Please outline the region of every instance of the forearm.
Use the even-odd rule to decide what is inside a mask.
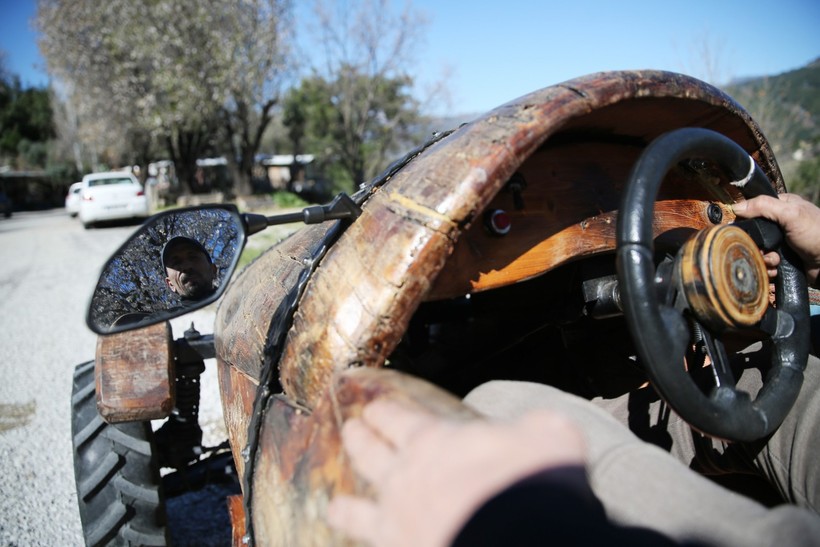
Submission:
[[[592,545],[601,543],[639,545],[674,545],[672,541],[658,533],[650,530],[617,526],[608,521],[602,505],[593,494],[587,482],[583,467],[572,466],[549,469],[529,477],[509,487],[485,503],[471,518],[459,533],[453,543],[453,547],[462,547],[482,545]]]

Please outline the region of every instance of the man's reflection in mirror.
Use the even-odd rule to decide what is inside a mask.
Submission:
[[[177,236],[169,240],[163,248],[161,256],[163,268],[166,275],[165,280],[168,287],[172,292],[178,294],[183,304],[201,300],[213,294],[216,290],[217,268],[206,249],[197,241],[189,237]]]

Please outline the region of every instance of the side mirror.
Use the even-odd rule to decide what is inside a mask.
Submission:
[[[173,210],[153,216],[118,249],[105,265],[91,299],[86,321],[91,330],[99,334],[111,334],[162,322],[208,305],[220,297],[236,267],[247,237],[246,224],[234,205],[216,205]]]

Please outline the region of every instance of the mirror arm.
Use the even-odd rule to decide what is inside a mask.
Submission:
[[[249,236],[258,232],[269,226],[299,222],[307,224],[318,224],[330,220],[348,219],[353,220],[361,214],[361,209],[346,193],[339,193],[330,204],[310,206],[297,213],[288,213],[270,216],[248,213],[242,215]]]
[[[265,229],[268,225],[266,217],[264,215],[249,213],[244,213],[240,215],[244,224],[248,236],[259,232]]]
[[[331,203],[326,205],[309,207],[303,210],[304,216],[304,222],[307,224],[315,224],[330,220],[339,220],[344,219],[355,220],[362,212],[361,208],[345,193],[340,193],[335,197]]]

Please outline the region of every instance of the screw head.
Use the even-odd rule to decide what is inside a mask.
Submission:
[[[707,215],[710,221],[714,224],[721,224],[723,217],[723,213],[721,208],[716,204],[710,203],[707,208]]]

